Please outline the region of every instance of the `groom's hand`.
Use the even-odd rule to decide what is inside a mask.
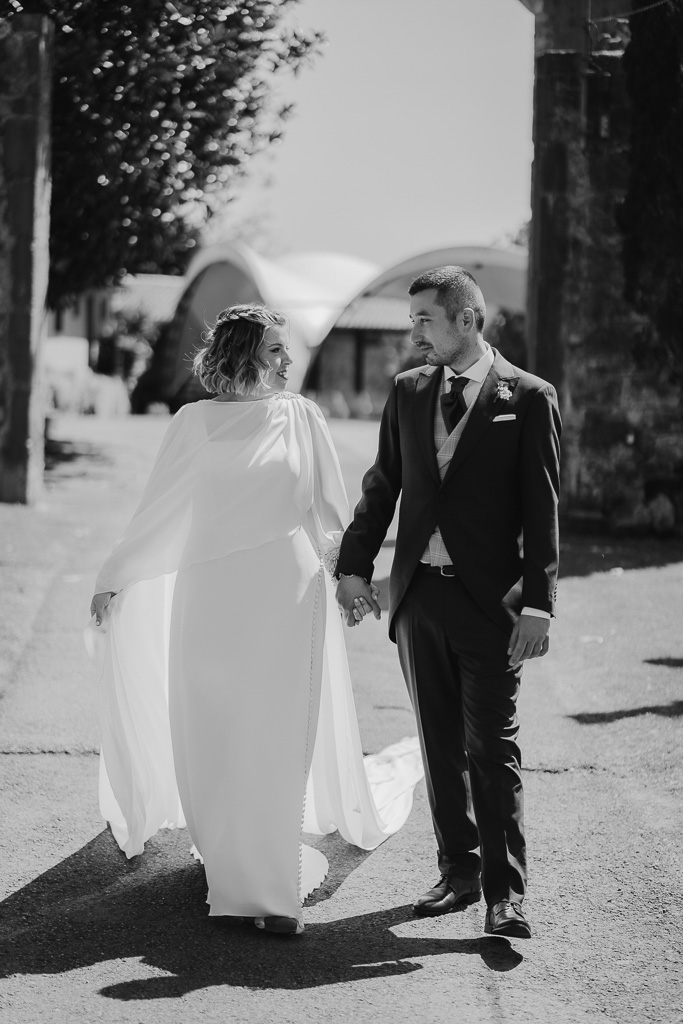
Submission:
[[[361,576],[342,576],[338,581],[336,593],[337,603],[344,614],[348,626],[354,626],[362,621],[363,617],[371,611],[379,621],[381,617],[381,611],[377,599],[379,592],[377,588],[367,583]]]
[[[549,634],[550,620],[536,616],[522,614],[515,625],[511,637],[508,652],[510,665],[514,666],[530,658],[542,657],[547,653],[549,646]]]

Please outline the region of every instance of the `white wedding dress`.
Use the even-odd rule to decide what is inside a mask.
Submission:
[[[99,628],[93,618],[85,632],[88,649],[99,670],[101,723],[100,806],[119,845],[130,858],[143,851],[145,841],[161,828],[186,825],[206,868],[211,915],[301,916],[302,899],[323,881],[328,865],[322,853],[301,843],[301,831],[324,834],[338,829],[348,842],[372,850],[404,824],[422,768],[416,739],[406,739],[373,757],[363,759],[347,663],[342,623],[322,560],[338,546],[349,513],[340,468],[325,421],[314,402],[286,392],[257,402],[235,403],[206,400],[181,408],[171,423],[137,511],[97,577],[96,592],[116,591]]]

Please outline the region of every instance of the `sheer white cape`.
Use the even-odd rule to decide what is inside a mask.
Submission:
[[[202,582],[218,567],[223,594],[252,583],[243,600],[258,606],[259,589],[292,591],[287,569],[269,580],[267,566],[284,551],[289,566],[293,550],[298,560],[294,581],[306,578],[310,599],[302,600],[289,651],[283,651],[280,665],[294,664],[304,641],[312,648],[310,690],[303,694],[310,713],[310,751],[293,742],[292,756],[301,759],[302,792],[274,794],[282,805],[300,806],[304,831],[324,835],[337,829],[349,843],[372,850],[405,823],[422,770],[417,739],[406,739],[375,756],[363,758],[347,662],[342,624],[328,575],[322,571],[321,560],[337,547],[349,513],[339,464],[324,418],[315,404],[298,395],[284,394],[253,403],[200,402],[182,408],[172,421],[135,515],[97,576],[95,591],[116,591],[99,628],[92,619],[86,630],[86,645],[98,669],[101,725],[100,807],[120,847],[129,858],[142,852],[146,841],[160,829],[189,825],[209,875],[211,913],[291,912],[291,904],[261,906],[257,897],[221,895],[222,881],[206,850],[216,845],[193,808],[190,817],[183,813],[178,783],[188,792],[173,739],[169,709],[169,660],[175,581],[198,573]],[[244,794],[250,792],[251,779],[216,779],[216,787],[241,787],[240,801],[231,812],[238,832],[269,828],[259,817],[259,793],[255,791],[252,810],[243,811]],[[323,880],[328,864],[320,852],[304,848],[298,867],[298,902]],[[253,636],[236,638],[254,652],[268,644],[268,627],[256,615]],[[278,697],[287,680],[278,670],[278,680],[263,679],[263,685]],[[261,577],[240,574],[239,566],[261,566]],[[288,785],[271,772],[267,789]],[[217,725],[206,717],[204,729],[209,736]]]

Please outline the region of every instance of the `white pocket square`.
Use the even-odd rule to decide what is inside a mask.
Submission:
[[[516,419],[516,414],[502,414],[495,417],[492,422],[512,421]]]

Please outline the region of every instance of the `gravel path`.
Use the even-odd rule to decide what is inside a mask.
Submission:
[[[434,921],[413,918],[409,905],[435,879],[433,843],[423,785],[406,828],[369,856],[333,836],[319,841],[331,862],[330,876],[305,909],[307,932],[297,940],[262,935],[250,925],[206,918],[203,870],[189,858],[185,831],[160,833],[143,856],[127,863],[103,827],[96,804],[98,742],[93,684],[80,643],[92,579],[113,538],[132,510],[167,422],[163,417],[112,421],[64,419],[55,424],[55,460],[44,500],[34,509],[0,505],[0,821],[0,1004],[12,1024],[46,1022],[300,1022],[461,1022],[465,1024],[569,1024],[683,1022],[683,858],[681,854],[683,769],[683,639],[679,622],[683,592],[683,545],[568,538],[551,654],[526,668],[521,703],[531,880],[527,907],[535,936],[529,941],[484,938],[482,904]],[[371,621],[347,634],[364,746],[370,752],[415,730],[386,624]],[[372,423],[332,423],[350,491],[354,498],[375,439]],[[391,548],[380,559],[378,579],[387,574]]]

